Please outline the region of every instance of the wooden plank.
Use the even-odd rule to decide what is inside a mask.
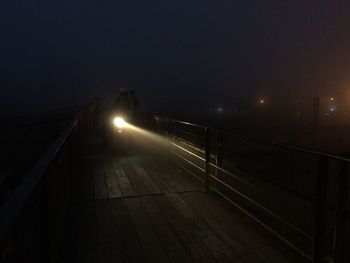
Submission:
[[[95,198],[94,181],[91,164],[87,163],[84,159],[79,161],[78,166],[76,172],[73,176],[73,184],[72,189],[73,201],[94,200]]]
[[[99,262],[108,263],[115,263],[122,262],[116,231],[111,212],[110,204],[108,199],[104,200],[96,200],[97,227],[98,247]]]
[[[137,198],[129,198],[125,200],[127,206],[136,230],[140,241],[143,247],[143,249],[147,262],[157,263],[157,262],[161,263],[165,263],[170,262],[166,254],[165,250],[159,240],[153,228],[151,223],[144,210],[141,206]]]
[[[125,204],[123,199],[110,199],[111,205],[111,209],[120,247],[120,251],[122,256],[123,262],[146,262],[140,242],[137,234],[132,222],[128,209]]]
[[[81,170],[81,166],[79,161],[77,160],[73,163],[72,170],[73,170],[71,178],[72,182],[71,188],[72,196],[72,201],[73,203],[79,199],[80,195],[80,189],[79,185]]]
[[[113,166],[112,166],[111,162],[106,160],[106,161],[103,162],[103,166],[104,170],[108,193],[109,198],[117,198],[123,196],[122,192],[118,184],[117,180],[116,175],[113,170]]]
[[[262,237],[257,225],[244,215],[232,205],[222,198],[214,193],[208,194],[198,192],[194,193],[186,193],[181,196],[196,209],[212,228],[241,255],[245,257],[248,262],[277,262],[293,262],[293,260],[289,260],[283,252],[279,250],[275,242],[272,242],[272,238],[264,238]]]
[[[70,218],[70,227],[68,231],[69,231],[69,240],[67,240],[67,243],[63,252],[63,257],[62,262],[76,262],[77,258],[77,244],[78,236],[77,238],[78,232],[78,227],[79,219],[78,217],[79,213],[78,212],[77,205],[72,204],[70,208],[71,209]]]
[[[175,181],[176,181],[183,187],[184,191],[194,191],[199,190],[203,187],[202,186],[199,180],[197,179],[192,175],[187,172],[178,165],[174,163],[171,159],[169,160],[161,156],[155,156],[160,163],[159,165],[161,170],[170,177]]]
[[[113,170],[115,174],[118,184],[123,195],[124,196],[131,196],[136,195],[136,193],[132,187],[130,182],[124,171],[120,165],[119,163],[113,162]]]
[[[93,172],[91,164],[87,164],[86,162],[83,176],[81,183],[85,186],[84,189],[84,198],[86,198],[88,200],[94,200],[95,196],[94,189],[94,183]]]
[[[126,159],[127,158],[121,158],[119,159],[120,165],[124,171],[137,195],[142,195],[149,194],[149,192],[136,172],[131,165]]]
[[[84,202],[74,207],[77,216],[76,219],[77,220],[76,225],[76,247],[75,260],[72,262],[98,262],[97,240],[96,223],[96,219],[95,204],[92,200],[91,202]]]
[[[170,192],[182,192],[184,191],[184,187],[180,184],[179,180],[177,180],[168,174],[162,167],[161,162],[157,162],[155,159],[148,156],[143,156],[144,161],[148,163],[153,172],[166,183],[169,187]]]
[[[202,189],[202,185],[201,181],[197,179],[192,175],[178,165],[172,162],[173,161],[169,161],[165,163],[163,163],[165,171],[169,174],[175,178],[180,182],[184,189],[184,191],[193,191],[200,190]]]
[[[144,168],[133,158],[131,159],[129,159],[129,161],[132,166],[135,170],[137,174],[144,184],[147,189],[148,189],[150,193],[155,194],[157,194],[162,193],[162,192],[156,184],[151,178]]]
[[[172,230],[170,225],[168,223],[155,203],[150,195],[149,197],[142,197],[139,199],[141,204],[144,209],[154,228],[160,241],[165,249],[167,254],[169,258],[172,263],[188,263],[192,261],[190,256],[176,235]]]
[[[167,174],[175,179],[184,189],[184,191],[191,191],[200,190],[202,187],[200,180],[199,180],[185,170],[175,162],[173,158],[166,158],[162,155],[158,154],[154,154],[152,158],[156,158],[159,163],[160,169],[161,169]]]
[[[171,192],[184,192],[186,188],[182,185],[181,181],[176,175],[175,177],[173,173],[166,169],[164,162],[168,162],[168,161],[163,159],[156,155],[152,155],[154,156],[147,156],[146,159],[154,166],[156,170],[168,183],[172,190]]]
[[[184,169],[183,168],[179,163],[178,157],[175,156],[169,160],[168,165],[171,169],[176,170],[180,169],[182,171],[181,175],[186,178],[186,182],[187,180],[189,184],[194,187],[200,188],[202,187],[202,183],[199,179],[200,175],[195,176]],[[180,162],[181,164],[181,161]]]
[[[194,262],[198,262],[213,263],[217,261],[215,259],[207,248],[202,241],[198,239],[196,235],[193,232],[192,227],[188,226],[183,218],[176,210],[168,199],[164,196],[155,196],[154,198],[165,217],[172,227],[177,234],[179,238],[182,242],[189,252]]]
[[[195,209],[188,204],[182,199],[180,198],[179,194],[168,194],[167,197],[171,202],[179,213],[185,218],[187,226],[192,228],[197,237],[204,243],[218,262],[226,263],[235,262],[244,262],[241,255],[240,255],[235,251],[214,232],[203,220],[203,218],[197,213]]]
[[[93,166],[94,184],[95,195],[95,199],[104,199],[109,197],[106,184],[105,175],[103,169],[103,167],[98,163]]]
[[[160,189],[162,193],[172,192],[170,191],[172,191],[170,187],[164,179],[155,171],[154,171],[153,167],[150,166],[147,161],[146,161],[142,158],[139,155],[138,157],[134,157],[134,158],[141,167],[147,172],[150,177]]]

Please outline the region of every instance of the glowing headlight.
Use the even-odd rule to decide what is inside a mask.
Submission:
[[[126,124],[125,120],[121,117],[116,117],[113,121],[114,125],[119,128],[122,128],[126,126]]]

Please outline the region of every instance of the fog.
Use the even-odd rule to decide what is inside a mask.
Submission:
[[[0,68],[1,102],[2,112],[38,112],[83,103],[93,96],[111,98],[121,86],[137,89],[145,107],[158,110],[202,109],[214,104],[230,103],[239,97],[246,97],[253,100],[259,96],[278,98],[284,96],[300,97],[306,100],[328,93],[336,96],[347,89],[348,51],[348,16],[349,4],[342,1],[271,1],[267,3],[259,1],[178,1],[171,3],[160,1],[73,1],[2,1],[0,8],[1,53]]]

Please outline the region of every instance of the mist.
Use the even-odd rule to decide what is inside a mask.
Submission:
[[[94,96],[109,100],[114,96],[120,87],[136,89],[144,108],[157,111],[186,112],[192,109],[199,111],[220,104],[232,104],[239,98],[254,100],[261,95],[276,100],[290,97],[311,100],[315,96],[329,95],[340,96],[347,91],[348,50],[349,39],[347,11],[350,5],[341,1],[282,1],[272,1],[266,4],[259,1],[239,1],[234,3],[226,1],[179,1],[172,3],[160,1],[103,1],[63,1],[8,1],[1,3],[0,29],[2,33],[0,69],[1,101],[2,113],[15,113],[42,112],[49,109],[62,108],[85,103]]]

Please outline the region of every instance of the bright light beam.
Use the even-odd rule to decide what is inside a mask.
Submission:
[[[127,124],[125,120],[121,117],[116,117],[113,121],[114,125],[118,128],[124,128]]]
[[[132,142],[136,149],[148,149],[146,150],[152,153],[158,153],[163,154],[168,151],[168,147],[170,147],[170,143],[168,140],[168,138],[149,130],[135,126],[135,125],[128,123],[125,129],[127,134],[128,134],[130,142]]]

